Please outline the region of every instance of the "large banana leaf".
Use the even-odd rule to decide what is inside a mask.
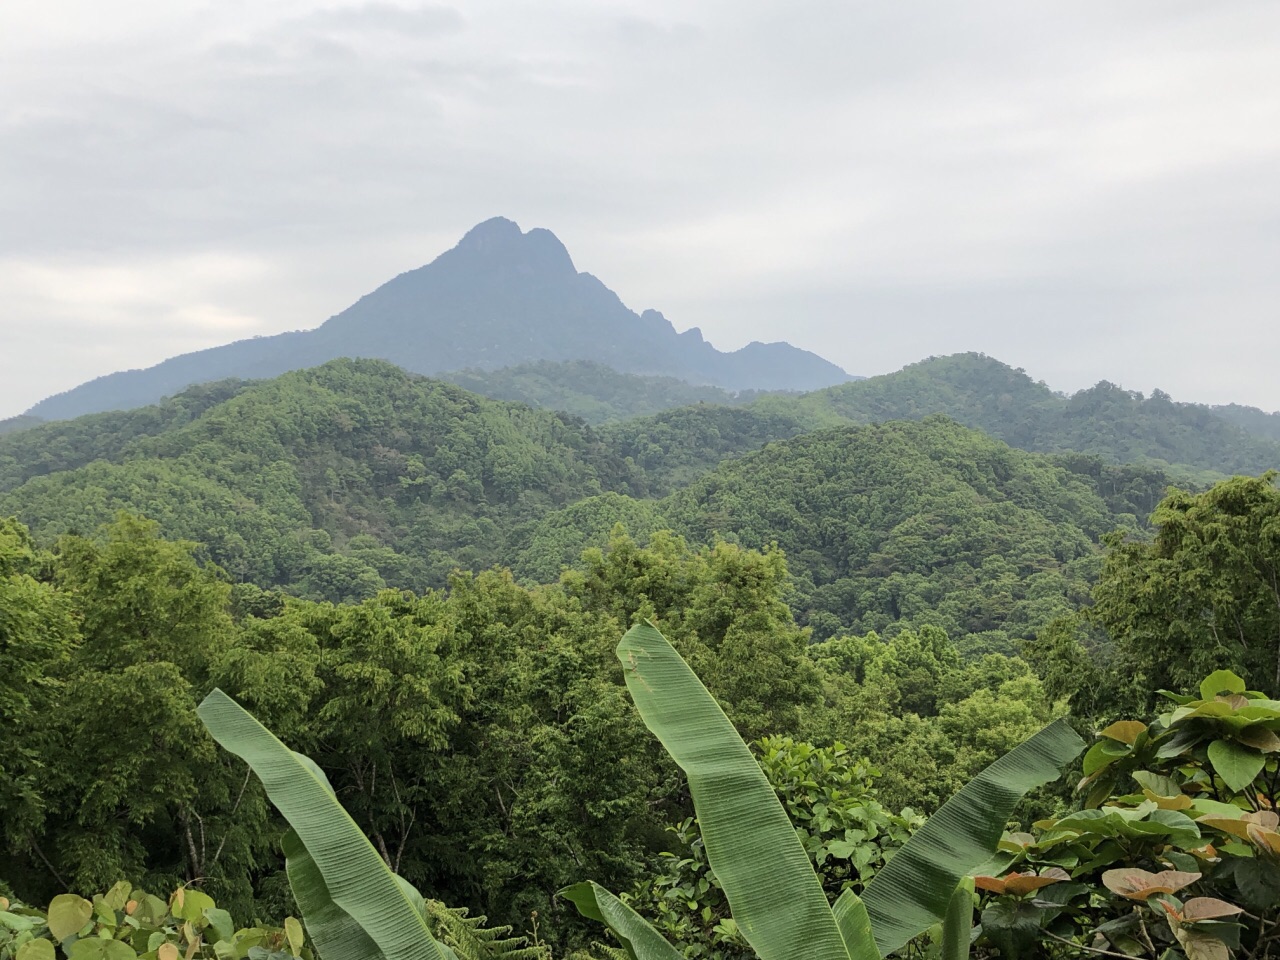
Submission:
[[[941,948],[942,960],[964,960],[970,956],[971,934],[973,923],[973,880],[967,879],[953,891],[943,924]]]
[[[643,719],[687,775],[709,863],[725,893],[738,928],[762,960],[850,960],[839,929],[820,883],[789,819],[758,764],[712,696],[658,630],[651,625],[637,625],[623,637],[617,648],[629,690]]]
[[[995,850],[1004,827],[1018,801],[1030,790],[1059,777],[1062,768],[1080,753],[1085,744],[1064,720],[1058,720],[987,767],[947,802],[919,829],[862,891],[881,956],[885,956],[945,917],[951,897],[962,878],[989,858]]]
[[[617,937],[631,960],[684,960],[683,955],[643,918],[606,889],[593,882],[583,882],[561,890],[560,895],[572,901],[582,915],[607,925]]]
[[[398,880],[338,801],[325,779],[312,762],[290,750],[221,690],[214,690],[201,704],[197,712],[214,738],[225,748],[245,760],[262,781],[268,796],[293,828],[297,842],[289,841],[292,855],[288,876],[318,950],[326,960],[449,960],[429,932],[425,917],[413,904]],[[319,926],[313,927],[311,912],[318,913]]]
[[[317,866],[295,831],[288,830],[283,841],[287,876],[308,933],[319,956],[336,960],[380,960],[383,956],[376,944],[356,921],[333,901]]]
[[[846,889],[836,901],[832,909],[850,958],[874,958],[878,956],[878,949],[874,937],[868,912],[864,902],[850,889]]]

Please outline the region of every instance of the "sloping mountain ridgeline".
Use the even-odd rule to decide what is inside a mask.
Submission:
[[[609,429],[620,450],[644,467],[654,488],[672,490],[724,460],[759,448],[765,442],[849,423],[864,424],[942,414],[1021,449],[1044,453],[1093,455],[1110,464],[1149,464],[1184,482],[1203,485],[1221,476],[1280,468],[1280,442],[1266,435],[1270,416],[1252,408],[1238,408],[1230,414],[1199,405],[1176,402],[1158,390],[1149,398],[1105,382],[1070,396],[1059,395],[1019,370],[983,355],[971,353],[928,359],[894,372],[796,396],[769,395],[732,409],[709,406],[682,408],[624,422]]]
[[[155,518],[166,535],[194,540],[234,578],[321,599],[354,599],[390,585],[418,590],[443,584],[451,571],[505,563],[529,580],[551,580],[621,522],[638,538],[667,527],[700,544],[723,538],[757,548],[776,543],[786,551],[797,579],[792,608],[821,637],[839,628],[880,629],[891,624],[935,623],[981,647],[1001,648],[1080,600],[1093,573],[1099,535],[1118,526],[1136,527],[1169,481],[1160,471],[1110,467],[1084,456],[1069,464],[1016,450],[943,417],[868,426],[845,425],[780,442],[687,479],[670,493],[670,462],[656,483],[622,423],[599,431],[576,418],[479,397],[448,384],[413,376],[384,362],[344,360],[257,384],[233,382],[199,388],[156,407],[41,426],[0,439],[0,515],[13,513],[46,542],[67,531],[91,532],[122,509]],[[707,405],[664,414],[670,451],[697,448],[710,438],[682,428],[682,415],[700,427],[718,417],[717,436],[732,436],[741,409]],[[757,410],[744,430],[772,420]],[[737,440],[761,445],[769,439],[759,432]]]
[[[48,420],[152,404],[193,384],[230,378],[257,379],[315,366],[340,357],[382,358],[422,375],[465,369],[491,370],[538,360],[592,360],[624,373],[671,377],[730,390],[809,390],[851,379],[842,369],[812,353],[781,343],[754,343],[730,353],[718,351],[694,328],[679,334],[667,319],[652,309],[637,315],[595,276],[578,272],[564,245],[546,229],[523,231],[510,220],[494,218],[476,226],[454,247],[429,264],[394,278],[315,329],[245,340],[172,358],[150,368],[112,373],[40,402],[29,413]]]

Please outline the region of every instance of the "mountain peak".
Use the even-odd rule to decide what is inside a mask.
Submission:
[[[478,224],[466,233],[455,249],[459,253],[469,254],[507,266],[514,267],[521,272],[546,273],[565,275],[576,275],[577,271],[565,246],[552,232],[544,228],[535,228],[523,233],[517,223],[504,217],[494,217]]]
[[[516,243],[523,235],[518,224],[504,217],[498,216],[481,222],[470,229],[457,244],[457,248],[484,251]]]
[[[452,248],[428,264],[397,276],[315,329],[241,341],[173,358],[146,370],[114,373],[37,404],[30,412],[50,420],[147,404],[197,383],[227,378],[254,379],[317,365],[338,357],[385,358],[413,372],[428,375],[471,368],[487,370],[535,361],[591,360],[623,373],[670,377],[731,390],[812,389],[850,380],[846,371],[814,354],[783,344],[750,347],[729,353],[719,351],[695,329],[682,334],[658,311],[633,312],[598,278],[578,272],[564,244],[548,229],[523,230],[511,219],[495,216],[476,225]]]

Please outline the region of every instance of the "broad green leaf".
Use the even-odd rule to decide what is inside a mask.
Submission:
[[[1095,743],[1088,751],[1082,765],[1082,771],[1087,777],[1119,758],[1129,755],[1133,749],[1127,745],[1108,739],[1103,739]]]
[[[389,868],[316,772],[220,690],[214,690],[201,704],[197,712],[217,742],[247,762],[261,780],[269,798],[287,820],[308,857],[299,878],[311,885],[294,894],[306,916],[306,901],[313,906],[330,900],[335,911],[347,914],[377,948],[372,956],[385,960],[444,960],[444,955],[431,934],[424,917],[412,906]],[[312,935],[322,956],[326,952],[314,930]],[[330,959],[355,955],[328,953]],[[290,870],[291,885],[297,870]]]
[[[952,894],[961,880],[994,854],[1005,824],[1022,795],[1058,777],[1062,768],[1079,754],[1085,744],[1065,720],[1057,720],[986,768],[941,807],[872,879],[863,892],[882,957],[945,917]]]
[[[215,939],[229,941],[234,937],[235,929],[235,924],[228,911],[218,908],[205,909],[204,915],[215,935]]]
[[[1240,793],[1248,787],[1261,772],[1266,761],[1262,754],[1233,742],[1225,740],[1216,740],[1208,746],[1208,757],[1215,771],[1233,792]]]
[[[961,883],[952,894],[944,920],[942,931],[941,954],[942,960],[963,960],[970,955],[971,932],[973,924],[973,894],[969,883]]]
[[[990,903],[980,915],[984,934],[1000,951],[1002,960],[1015,960],[1035,956],[1043,925],[1044,910],[1025,900],[997,900]]]
[[[593,882],[583,882],[559,891],[559,895],[571,901],[582,915],[605,924],[617,937],[628,956],[634,960],[683,960],[683,955],[677,950],[643,918],[611,893]]]
[[[833,912],[850,958],[877,957],[878,952],[868,913],[865,904],[851,889],[846,889],[833,905]]]
[[[1202,700],[1209,701],[1220,694],[1243,694],[1246,689],[1246,684],[1241,678],[1231,671],[1227,670],[1219,670],[1212,673],[1200,683],[1200,691]]]
[[[174,895],[170,908],[173,916],[181,920],[193,922],[202,918],[205,911],[216,907],[215,901],[208,895],[198,890],[180,887]]]
[[[68,960],[137,960],[137,953],[127,944],[117,940],[94,937],[88,937],[74,941],[68,952]]]
[[[130,898],[132,886],[128,881],[123,880],[116,883],[102,898],[105,903],[112,911],[119,911],[124,910]]]
[[[1142,787],[1161,797],[1176,797],[1183,796],[1182,790],[1176,781],[1167,776],[1143,770],[1131,772],[1133,779]]]
[[[631,628],[616,647],[627,685],[644,721],[687,775],[710,867],[722,886],[738,928],[762,960],[849,960],[844,943],[818,878],[789,818],[758,764],[710,693],[657,629],[648,623]]]
[[[1280,737],[1272,730],[1259,724],[1255,724],[1244,727],[1236,733],[1236,737],[1241,743],[1265,753],[1280,752]]]
[[[149,894],[142,894],[136,901],[136,906],[132,914],[133,918],[142,923],[152,926],[159,926],[163,924],[165,918],[168,914],[168,904],[159,897]]]
[[[360,924],[334,902],[315,862],[295,831],[291,829],[284,834],[282,845],[286,859],[286,871],[290,886],[313,944],[322,958],[340,958],[344,960],[384,960],[383,952]]]
[[[92,902],[73,894],[62,894],[53,898],[47,912],[47,922],[51,935],[61,943],[79,931],[91,918],[93,911]]]
[[[1146,724],[1132,720],[1115,722],[1099,732],[1099,735],[1129,745],[1133,745],[1140,734],[1147,730]]]
[[[284,927],[291,952],[296,957],[301,956],[304,939],[302,927],[298,920],[293,917],[287,917],[284,923]]]
[[[15,960],[55,960],[55,951],[52,941],[41,938],[31,940],[24,943],[17,949]]]

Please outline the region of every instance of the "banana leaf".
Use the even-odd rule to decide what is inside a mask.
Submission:
[[[618,939],[631,960],[684,960],[683,955],[643,918],[606,889],[593,882],[583,882],[561,890],[558,894],[572,901],[582,915],[607,925]]]
[[[953,891],[943,923],[941,949],[942,960],[964,960],[970,956],[971,934],[973,923],[973,883],[971,879],[966,879]]]
[[[881,956],[886,956],[932,925],[944,919],[953,894],[961,879],[993,855],[1006,823],[1019,800],[1031,790],[1059,777],[1062,768],[1081,752],[1085,744],[1064,720],[1057,720],[986,768],[949,800],[904,845],[866,887],[863,894]]]
[[[375,943],[358,923],[332,900],[319,869],[295,831],[288,830],[282,844],[286,859],[286,873],[305,926],[316,951],[321,958],[360,960],[381,960],[383,955]]]
[[[836,901],[832,909],[850,958],[878,958],[878,951],[865,903],[850,889],[846,889]]]
[[[710,693],[657,629],[648,623],[631,628],[616,647],[628,687],[644,721],[687,775],[709,864],[723,889],[738,928],[762,960],[850,960],[842,936],[819,881],[785,811],[759,765]]]
[[[200,705],[197,712],[216,741],[248,763],[261,780],[269,798],[293,828],[295,837],[289,841],[293,863],[287,872],[314,943],[324,960],[450,960],[432,936],[423,914],[415,907],[404,888],[339,802],[323,775],[311,760],[293,752],[221,690],[214,690]],[[316,914],[318,926],[313,927],[312,913]]]

